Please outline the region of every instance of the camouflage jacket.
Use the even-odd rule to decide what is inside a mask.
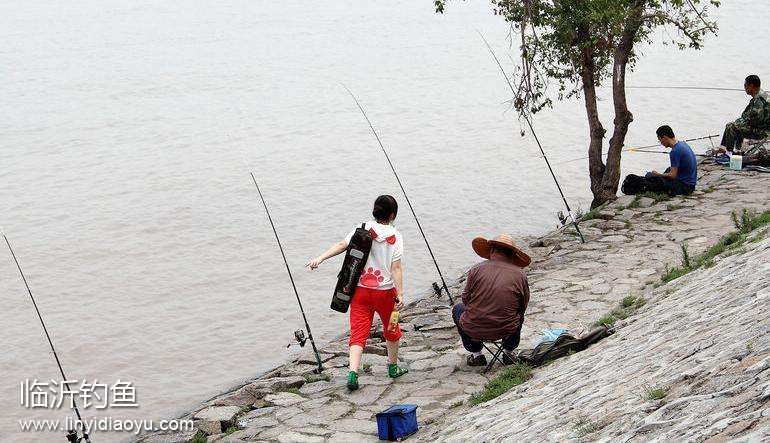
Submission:
[[[736,122],[737,123],[749,126],[751,129],[761,131],[770,131],[770,93],[761,90],[755,97],[753,97],[743,112],[741,116]]]

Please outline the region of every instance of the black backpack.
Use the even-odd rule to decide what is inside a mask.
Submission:
[[[365,222],[359,227],[357,227],[348,245],[341,269],[338,275],[338,280],[334,290],[333,297],[331,304],[331,309],[343,313],[347,312],[350,302],[355,291],[361,274],[367,262],[373,239],[371,234],[365,227]]]
[[[643,177],[632,174],[628,174],[624,180],[621,187],[621,191],[626,195],[634,195],[646,192],[647,190],[647,180]]]

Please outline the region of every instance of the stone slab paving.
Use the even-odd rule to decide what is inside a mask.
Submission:
[[[183,418],[194,418],[197,428],[208,435],[208,442],[278,441],[307,442],[377,441],[374,414],[395,403],[416,403],[421,430],[416,439],[495,441],[503,439],[556,440],[575,438],[565,427],[579,412],[593,418],[600,411],[608,417],[619,417],[600,431],[632,441],[643,439],[646,434],[678,429],[676,437],[696,437],[676,415],[690,406],[659,406],[664,410],[630,431],[637,423],[624,408],[643,414],[651,407],[628,394],[642,383],[680,383],[682,395],[711,395],[708,386],[726,390],[727,379],[710,380],[717,373],[699,357],[692,361],[670,339],[676,337],[681,346],[695,335],[691,324],[703,325],[702,335],[714,336],[697,305],[686,297],[661,297],[661,290],[669,292],[671,284],[655,289],[664,266],[679,263],[682,243],[686,243],[692,256],[709,247],[724,233],[734,230],[731,211],[767,209],[770,198],[770,174],[738,172],[703,166],[698,188],[692,196],[657,203],[645,197],[632,204],[633,199],[623,196],[603,209],[597,218],[580,224],[588,243],[579,244],[567,228],[527,241],[534,261],[528,272],[533,295],[522,332],[522,347],[526,347],[546,328],[578,329],[589,325],[616,306],[627,295],[664,299],[643,329],[634,316],[617,336],[537,372],[533,380],[498,400],[482,406],[468,407],[467,398],[480,391],[495,372],[485,375],[464,365],[464,353],[455,331],[447,301],[428,297],[412,303],[402,311],[403,338],[400,359],[411,371],[395,381],[386,377],[384,344],[377,324],[363,360],[368,371],[360,376],[361,390],[349,394],[345,386],[347,345],[345,336],[321,348],[328,380],[312,374],[314,358],[309,354],[206,402]],[[718,296],[714,290],[718,282],[699,286],[711,320],[739,324],[745,329],[742,346],[762,327],[767,335],[767,304],[752,306],[765,309],[760,317],[754,311],[754,325],[741,310],[752,296],[744,291],[743,303]],[[691,377],[702,385],[697,394],[687,394],[688,385],[671,372],[670,360],[680,358],[677,368],[702,369]],[[626,388],[613,387],[614,362],[645,365],[644,371],[625,374]],[[142,442],[191,441],[194,432],[144,435]],[[752,419],[767,422],[767,414],[732,422],[725,413],[725,430]],[[558,407],[554,402],[565,385],[571,386],[571,397]],[[722,369],[734,373],[736,386],[751,380],[733,366]],[[729,304],[728,315],[718,320],[716,300]],[[458,298],[464,278],[460,278],[451,290]],[[599,406],[604,401],[617,403],[617,407]],[[715,401],[698,400],[698,408]],[[592,368],[609,367],[597,375]],[[751,283],[755,286],[768,281],[760,279]],[[465,429],[450,424],[464,422]],[[239,428],[227,435],[224,430]],[[713,345],[714,352],[725,350]]]
[[[519,441],[707,442],[711,443],[731,441],[752,442],[770,441],[770,321],[767,316],[770,306],[770,237],[742,248],[745,252],[726,257],[711,268],[702,268],[653,291],[644,309],[621,323],[616,334],[581,352],[536,370],[532,379],[482,406],[458,408],[419,432],[414,441],[480,442]],[[661,389],[663,398],[648,394],[654,389]]]

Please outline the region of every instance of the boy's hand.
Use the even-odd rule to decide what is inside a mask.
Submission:
[[[311,270],[313,270],[319,267],[323,260],[319,258],[315,258],[311,260],[305,265]]]
[[[403,297],[403,295],[402,294],[398,294],[395,298],[396,306],[395,304],[395,309],[400,311],[404,306]]]

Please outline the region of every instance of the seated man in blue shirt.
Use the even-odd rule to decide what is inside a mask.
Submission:
[[[648,186],[648,191],[655,192],[665,192],[671,195],[689,195],[694,191],[697,180],[697,160],[695,155],[691,148],[686,142],[677,140],[671,127],[667,125],[657,128],[656,133],[662,146],[672,149],[669,154],[670,162],[670,166],[664,173],[660,173],[653,171],[647,174],[647,178],[656,177],[664,180],[652,181],[652,187]]]
[[[686,142],[677,140],[671,127],[666,125],[657,128],[656,133],[660,142],[664,147],[671,148],[669,155],[670,165],[663,174],[656,171],[649,172],[643,177],[632,175],[627,176],[623,183],[622,190],[625,194],[640,194],[646,192],[666,193],[671,196],[678,195],[689,195],[694,191],[697,180],[697,159],[691,148]]]

